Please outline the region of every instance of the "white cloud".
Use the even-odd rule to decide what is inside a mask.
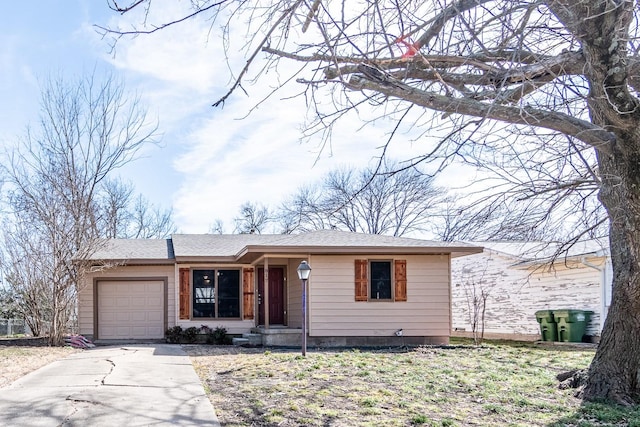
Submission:
[[[289,99],[304,88],[294,83],[266,99],[276,82],[270,79],[283,78],[291,69],[282,61],[279,71],[262,77],[257,84],[250,84],[251,76],[244,81],[248,97],[239,88],[229,99],[223,109],[209,106],[228,90],[230,73],[221,44],[211,35],[209,22],[195,20],[148,36],[120,40],[113,64],[144,89],[144,97],[154,111],[158,111],[161,127],[166,133],[164,140],[166,145],[179,145],[169,150],[175,181],[164,188],[171,188],[176,222],[183,232],[205,232],[217,217],[224,221],[230,232],[233,220],[243,202],[252,201],[275,206],[303,184],[315,181],[330,170],[345,164],[362,168],[380,154],[379,148],[385,143],[389,123],[363,127],[360,120],[342,121],[335,129],[332,144],[321,151],[318,138],[300,144],[301,126],[305,119],[306,106],[302,97]],[[397,143],[392,147],[394,152],[406,158],[409,152],[417,150],[415,145]],[[245,59],[240,56],[231,59],[234,73],[241,69]]]

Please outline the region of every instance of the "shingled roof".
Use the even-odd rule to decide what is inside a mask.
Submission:
[[[333,230],[322,230],[303,234],[289,235],[271,235],[249,234],[228,235],[210,234],[176,234],[167,240],[143,239],[115,239],[106,241],[103,247],[92,256],[92,260],[118,260],[132,262],[177,262],[196,261],[223,262],[251,262],[265,254],[345,254],[368,253],[401,254],[427,254],[444,253],[456,256],[481,252],[483,248],[473,245],[455,242],[445,242],[348,232]]]
[[[98,248],[89,259],[94,260],[113,260],[122,261],[131,260],[144,261],[148,263],[173,263],[175,258],[172,241],[171,239],[110,239],[99,242]]]
[[[591,239],[575,242],[569,246],[558,242],[532,241],[495,241],[469,242],[469,244],[484,247],[485,251],[489,251],[506,255],[514,259],[513,266],[527,266],[554,263],[559,260],[564,261],[573,258],[581,258],[587,256],[591,256],[604,257],[609,255],[608,241],[600,239]]]

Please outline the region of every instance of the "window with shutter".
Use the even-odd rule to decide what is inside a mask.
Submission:
[[[384,261],[372,260],[370,263],[370,300],[392,300],[392,265],[391,261]]]
[[[190,270],[187,268],[180,268],[179,271],[179,319],[184,320],[190,319],[190,282],[189,284]]]
[[[355,260],[355,301],[372,301],[376,300],[387,301],[395,301],[402,302],[407,301],[407,279],[406,260],[396,260],[392,261],[382,260]]]
[[[355,301],[368,301],[368,295],[367,291],[368,287],[368,275],[367,270],[368,264],[368,260],[361,260],[355,259]]]
[[[193,289],[192,302],[192,318],[240,318],[242,301],[240,295],[241,290],[240,269],[194,269],[192,272]]]
[[[407,283],[406,264],[406,260],[394,260],[394,269],[395,291],[394,300],[402,302],[407,301]]]
[[[254,319],[254,276],[254,268],[248,268],[243,270],[243,319]]]

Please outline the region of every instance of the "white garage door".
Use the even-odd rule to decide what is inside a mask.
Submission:
[[[156,339],[164,337],[164,281],[101,281],[97,283],[98,299],[98,339]]]

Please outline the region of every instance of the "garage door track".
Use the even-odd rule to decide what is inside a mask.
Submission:
[[[213,407],[208,399],[188,357],[178,345],[158,344],[154,345],[142,345],[99,347],[74,354],[31,373],[0,391],[0,425],[37,426],[219,426]]]

